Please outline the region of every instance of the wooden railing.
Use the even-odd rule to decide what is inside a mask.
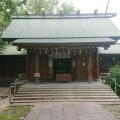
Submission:
[[[116,79],[111,77],[110,73],[101,73],[102,77],[102,82],[103,84],[104,76],[107,76],[109,79],[109,84],[112,89],[113,89],[116,94],[118,94],[117,91],[118,87],[120,90],[120,86],[117,82]],[[112,81],[114,84],[114,90],[112,87]]]
[[[18,78],[16,79],[15,79],[14,83],[10,83],[9,88],[9,103],[12,104],[12,93],[14,97],[14,95],[15,95],[20,86],[26,83],[26,74],[19,74]]]

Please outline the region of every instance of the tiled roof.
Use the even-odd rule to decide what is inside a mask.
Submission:
[[[113,44],[115,44],[116,41],[109,38],[72,38],[68,39],[20,39],[13,41],[13,43],[12,44],[16,46],[23,46],[21,47],[27,46],[31,46],[35,47],[34,46],[40,47],[42,46],[49,47],[53,46],[51,47],[55,46],[57,47],[57,46],[61,47],[59,46],[63,47],[74,46],[79,46],[77,47],[82,46],[107,46]]]
[[[9,26],[2,36],[3,40],[9,40],[9,41],[17,39],[43,39],[43,38],[47,39],[64,38],[86,38],[107,37],[117,39],[119,39],[120,37],[120,32],[118,28],[113,24],[109,18],[71,18],[71,20],[69,16],[69,19],[65,18],[61,19],[51,19],[53,18],[47,19],[28,19],[29,17],[26,19],[14,19]]]

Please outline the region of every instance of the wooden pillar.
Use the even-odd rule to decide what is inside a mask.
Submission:
[[[96,77],[99,78],[99,59],[98,48],[96,48],[96,67],[97,73]]]
[[[29,83],[30,76],[29,75],[29,68],[30,70],[29,63],[29,50],[27,50],[26,63],[26,76]]]
[[[34,72],[35,82],[37,84],[39,84],[40,73],[39,72],[39,52],[40,51],[36,50],[35,55],[35,74]]]
[[[91,83],[92,81],[92,58],[91,53],[92,55],[91,48],[89,48],[88,57],[88,82]]]

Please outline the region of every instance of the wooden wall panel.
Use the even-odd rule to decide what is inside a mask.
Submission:
[[[49,78],[49,73],[48,75],[49,70],[48,63],[49,62],[48,59],[48,55],[44,54],[45,55],[40,55],[40,60],[39,64],[40,70],[40,79],[43,80],[48,80]]]
[[[81,62],[82,66],[82,77],[83,81],[85,79],[87,79],[87,62],[88,64],[87,58],[87,54],[83,53],[82,54],[82,64]]]
[[[1,55],[0,58],[0,78],[17,78],[19,74],[24,73],[26,73],[26,66],[25,68],[26,64],[26,56],[22,55],[17,56],[19,55]]]
[[[29,57],[29,78],[30,80],[34,80],[35,78],[34,79],[35,67],[35,54],[30,54]]]
[[[72,78],[73,80],[77,79],[77,66],[76,68],[77,64],[77,57],[73,55],[72,56]]]
[[[88,69],[89,69],[89,56],[90,52],[89,50],[91,49],[83,50],[81,54],[80,55],[77,51],[76,55],[72,54],[71,53],[72,65],[72,79],[84,80],[88,80],[88,77],[91,72],[92,74],[92,78],[95,79],[97,78],[97,74],[98,70],[97,71],[98,66],[97,63],[98,65],[97,56],[97,52],[96,50],[98,49],[94,48],[96,49],[92,49],[92,58],[91,56],[92,62],[92,70],[90,73]],[[52,73],[50,73],[50,72],[52,68],[49,67],[49,59],[48,55],[44,54],[43,54],[39,56],[39,70],[38,70],[40,73],[40,79],[43,80],[48,80],[53,79],[52,77]],[[34,79],[35,65],[35,52],[33,51],[29,53],[29,77],[30,79]]]
[[[93,48],[92,55],[92,64],[93,68],[92,69],[92,73],[93,79],[97,79],[98,77],[98,71],[99,73],[98,68],[98,57],[97,48],[95,48],[94,50]]]
[[[92,55],[92,78],[95,79],[96,77],[96,54],[94,52]]]
[[[87,55],[88,54],[83,53],[81,54],[77,54],[77,56],[76,60],[77,58],[76,63],[76,75],[78,80],[83,80],[87,79],[88,75],[87,76],[88,72],[88,69],[87,71],[88,67],[88,63],[87,58],[88,60]]]
[[[77,55],[77,67],[76,65],[77,69],[77,79],[81,79],[81,55]]]

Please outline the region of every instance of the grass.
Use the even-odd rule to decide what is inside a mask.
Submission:
[[[0,120],[19,120],[20,117],[26,117],[29,112],[31,111],[32,107],[33,106],[8,106],[4,111],[0,113]]]

